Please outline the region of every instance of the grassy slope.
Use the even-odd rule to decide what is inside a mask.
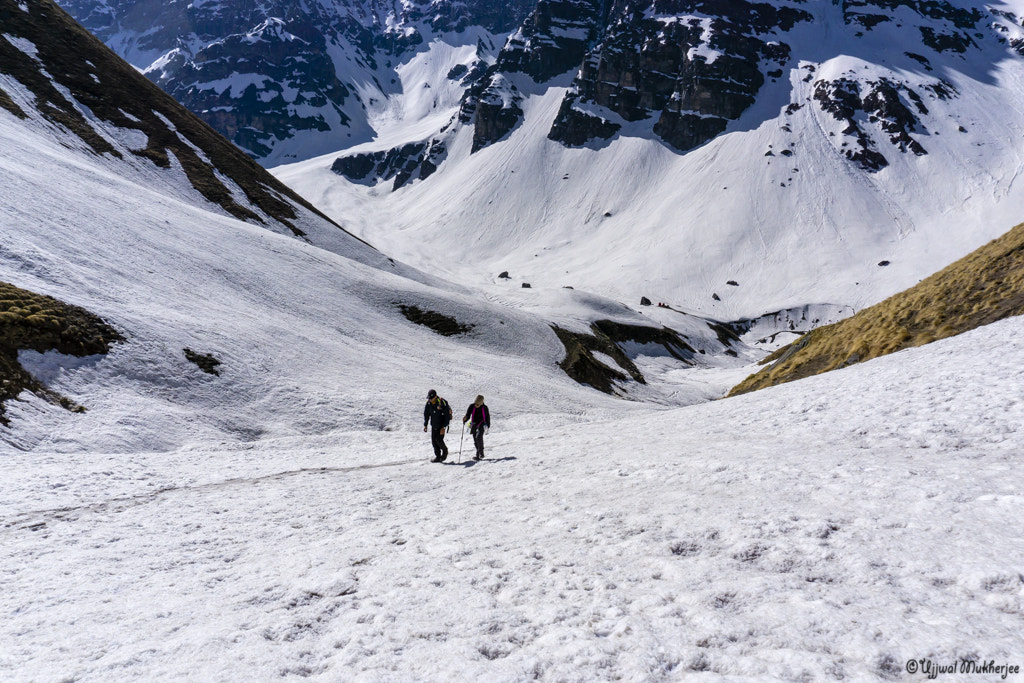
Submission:
[[[47,400],[72,410],[83,410],[80,406],[41,385],[22,368],[18,361],[18,350],[35,350],[41,352],[52,350],[80,357],[108,352],[110,343],[123,340],[122,336],[96,316],[81,308],[63,303],[48,296],[37,294],[0,281],[0,424],[6,424],[3,402],[15,398],[26,389]]]
[[[1024,314],[1024,223],[911,288],[836,324],[816,329],[796,342],[769,356],[763,363],[772,365],[748,378],[731,390],[731,396],[799,379],[955,335],[1010,316]]]

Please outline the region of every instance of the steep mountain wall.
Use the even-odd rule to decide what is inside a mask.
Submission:
[[[517,27],[531,7],[526,0],[498,3],[484,1],[454,2],[447,0],[421,1],[398,4],[376,0],[325,0],[299,5],[281,0],[205,2],[185,2],[68,0],[61,4],[81,23],[205,121],[257,159],[280,162],[337,150],[370,139],[374,133],[368,118],[374,102],[402,94],[394,67],[435,35],[460,34],[471,28],[504,36]]]

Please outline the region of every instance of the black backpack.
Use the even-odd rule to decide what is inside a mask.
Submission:
[[[439,397],[439,402],[442,413],[445,428],[450,423],[453,417],[452,411],[448,402],[444,399]]]

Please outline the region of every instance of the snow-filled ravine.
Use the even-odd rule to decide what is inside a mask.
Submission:
[[[505,401],[490,401],[494,420],[485,461],[458,460],[458,433],[449,464],[432,464],[418,409],[395,431],[340,432],[126,455],[17,453],[3,456],[0,495],[0,679],[25,681],[198,680],[520,681],[677,680],[705,671],[711,678],[809,680],[901,678],[910,659],[946,663],[961,658],[1024,665],[1024,432],[1024,342],[1024,319],[1015,318],[934,344],[744,397],[590,423],[507,428]],[[467,401],[449,395],[459,414]]]

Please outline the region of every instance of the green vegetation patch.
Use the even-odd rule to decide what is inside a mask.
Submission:
[[[553,330],[565,347],[567,356],[558,364],[568,376],[579,383],[587,385],[609,394],[613,393],[613,383],[617,381],[626,381],[631,378],[642,384],[646,383],[641,372],[609,335],[596,323],[591,323],[592,334],[574,332],[552,325]],[[610,357],[618,364],[622,371],[612,368],[593,355],[595,351]],[[603,324],[618,325],[609,321],[599,321]]]
[[[23,390],[29,390],[45,400],[75,412],[84,412],[84,408],[39,383],[18,363],[18,351],[33,350],[43,353],[52,350],[79,357],[107,353],[111,343],[125,340],[119,333],[96,316],[81,308],[63,303],[51,297],[34,293],[0,281],[0,424],[10,424],[4,413],[4,405],[7,400],[16,398]]]
[[[472,330],[474,326],[458,322],[455,318],[433,311],[423,310],[414,305],[397,304],[405,317],[414,323],[428,327],[437,333],[444,336],[453,336],[467,333]]]
[[[751,376],[732,389],[731,396],[803,378],[951,336],[1012,316],[1024,314],[1024,223],[913,287],[838,323],[816,329],[792,344],[777,351],[762,362],[771,366]]]

